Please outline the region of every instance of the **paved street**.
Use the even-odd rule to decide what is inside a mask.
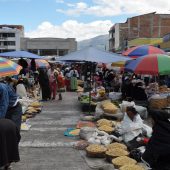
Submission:
[[[21,132],[22,138],[20,145],[20,154],[21,160],[19,163],[13,164],[13,169],[16,170],[90,170],[84,159],[80,155],[79,151],[72,148],[72,144],[78,139],[66,137],[62,134],[66,129],[70,127],[74,127],[79,119],[81,113],[77,99],[76,93],[67,92],[63,94],[63,101],[56,100],[51,102],[47,102],[43,104],[43,108],[42,112],[35,117],[29,120],[29,121],[32,126],[29,131]]]

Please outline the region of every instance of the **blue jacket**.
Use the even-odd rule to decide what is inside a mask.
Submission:
[[[17,100],[18,97],[13,89],[9,85],[2,83],[0,83],[0,118],[4,118],[6,114],[8,109],[12,108],[15,104]]]

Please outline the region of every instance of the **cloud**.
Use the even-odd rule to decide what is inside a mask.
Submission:
[[[69,3],[69,5],[68,6],[66,2],[67,8],[68,9],[57,9],[57,12],[60,12],[69,15],[82,15],[80,14],[87,15],[94,15],[100,17],[113,16],[123,14],[142,14],[157,11],[155,12],[162,13],[170,13],[170,7],[169,9],[170,3],[170,1],[164,0],[154,0],[150,1],[146,0],[93,0],[93,2],[92,4],[88,4],[83,2],[75,3]]]
[[[66,3],[66,4],[70,9],[67,10],[63,9],[58,9],[55,11],[59,12],[69,15],[78,15],[82,13],[84,13],[84,10],[85,12],[87,8],[88,10],[88,5],[86,3],[82,2],[78,2],[78,3],[73,4],[75,3]]]
[[[64,3],[64,0],[56,0],[57,3]]]
[[[54,25],[51,23],[47,21],[46,21],[40,24],[36,29],[37,30],[30,31],[25,33],[26,37],[36,38],[37,37],[47,37],[66,38],[76,38],[78,41],[91,38],[96,36],[101,35],[108,34],[108,32],[110,28],[113,24],[110,20],[100,21],[96,21],[88,23],[85,23],[79,22],[75,20],[68,20],[66,21],[60,25]]]

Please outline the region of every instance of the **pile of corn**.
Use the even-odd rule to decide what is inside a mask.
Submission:
[[[103,126],[98,127],[98,130],[103,131],[107,132],[105,133],[110,133],[114,131],[114,128],[111,127],[106,125],[101,125]]]
[[[39,102],[35,102],[30,105],[32,107],[41,107],[41,103]]]
[[[105,125],[112,127],[112,121],[105,119],[101,119],[97,121],[97,126],[99,127]]]
[[[144,168],[138,165],[125,165],[121,167],[120,170],[146,170]]]
[[[106,113],[115,114],[116,113],[118,109],[114,104],[109,101],[104,101],[101,106],[104,112]]]
[[[97,144],[93,144],[89,145],[86,149],[88,151],[94,153],[102,153],[106,151],[107,149],[107,148],[101,145]]]
[[[125,150],[127,150],[127,146],[123,144],[115,142],[116,143],[112,143],[106,146],[108,150],[113,150],[111,149],[119,148]]]
[[[118,157],[112,160],[112,162],[114,165],[115,166],[119,168],[125,165],[134,165],[138,162],[137,161],[133,159],[126,156],[121,156],[119,157]]]
[[[114,149],[106,151],[106,155],[114,157],[126,156],[130,154],[126,151],[122,149],[118,148],[114,148]]]

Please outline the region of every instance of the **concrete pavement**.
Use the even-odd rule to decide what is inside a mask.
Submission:
[[[76,124],[80,117],[81,112],[80,107],[78,102],[76,93],[70,92],[63,93],[63,100],[61,101],[57,100],[43,103],[43,111],[34,118],[30,119],[29,121],[32,126],[29,131],[21,132],[22,138],[20,144],[20,153],[21,161],[13,165],[13,170],[90,170],[84,159],[80,155],[79,151],[72,148],[73,143],[77,141],[77,139],[73,137],[69,138],[64,136],[63,133],[67,128],[71,127],[75,127]]]

